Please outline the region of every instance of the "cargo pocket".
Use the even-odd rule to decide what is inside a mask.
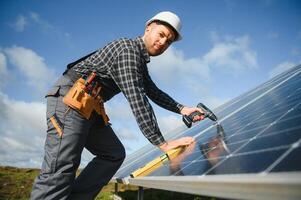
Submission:
[[[49,97],[50,96],[56,96],[56,98],[59,94],[59,92],[60,86],[53,86],[47,93],[45,96],[45,98]]]
[[[59,152],[61,140],[63,135],[63,127],[61,122],[56,114],[59,100],[59,96],[60,86],[53,86],[47,93],[45,96],[47,99],[47,110],[46,114],[47,120],[47,136],[45,144],[45,154],[44,161],[42,167],[42,168],[43,173],[48,173],[50,174],[55,172],[56,170],[56,164]]]
[[[51,116],[55,115],[59,99],[59,94],[60,86],[55,86],[51,88],[45,96],[47,99],[47,110],[46,115],[47,119],[50,119]]]
[[[45,173],[52,174],[56,172],[57,170],[57,161],[60,154],[61,145],[61,141],[63,136],[63,126],[59,118],[58,118],[55,113],[54,115],[47,119],[47,137],[45,143],[45,152],[44,161],[42,167],[42,172]]]

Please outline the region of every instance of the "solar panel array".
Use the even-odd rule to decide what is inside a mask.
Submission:
[[[252,90],[225,104],[214,110],[214,112],[219,119],[219,123],[214,123],[208,119],[197,123],[189,129],[180,130],[167,136],[168,139],[178,138],[182,136],[195,136],[196,142],[186,148],[184,152],[175,158],[167,162],[162,163],[162,165],[147,175],[147,177],[168,176],[198,176],[242,174],[265,174],[283,172],[301,172],[301,166],[301,76],[301,67],[300,65],[293,68]],[[160,156],[162,152],[151,145],[147,145],[127,158],[120,169],[113,178],[119,180],[129,176],[132,172],[141,167],[156,157]]]

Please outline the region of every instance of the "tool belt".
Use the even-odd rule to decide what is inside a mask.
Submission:
[[[90,118],[93,111],[94,111],[100,115],[101,115],[104,121],[105,125],[107,125],[109,120],[108,116],[106,114],[103,102],[103,100],[100,95],[101,85],[95,80],[96,74],[95,72],[92,72],[88,78],[86,80],[81,77],[77,79],[73,85],[64,97],[63,102],[70,107],[77,111],[84,117],[88,120]],[[70,69],[63,74],[68,76],[73,80],[74,78],[79,76],[71,69]]]

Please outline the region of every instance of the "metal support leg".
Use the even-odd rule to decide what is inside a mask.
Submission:
[[[113,196],[113,200],[121,200],[123,199],[119,196],[118,195],[118,183],[115,183],[115,190]]]
[[[117,196],[118,192],[118,183],[115,183],[115,189],[114,194],[116,194]]]
[[[144,190],[143,192],[143,187],[139,186],[138,193],[138,200],[143,200],[143,194]]]

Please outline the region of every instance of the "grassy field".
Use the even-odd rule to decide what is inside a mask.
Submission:
[[[6,167],[0,166],[0,200],[24,200],[29,199],[30,194],[33,181],[39,172],[39,169],[29,169],[10,167]],[[144,189],[144,200],[166,200],[170,199],[175,200],[218,200],[214,198],[203,197],[167,191],[151,189]],[[133,200],[137,199],[137,192],[138,188],[135,186],[122,185],[118,185],[119,190],[118,194],[122,199],[127,200]],[[114,191],[114,184],[111,183],[104,187],[96,199],[99,200],[112,200]]]

